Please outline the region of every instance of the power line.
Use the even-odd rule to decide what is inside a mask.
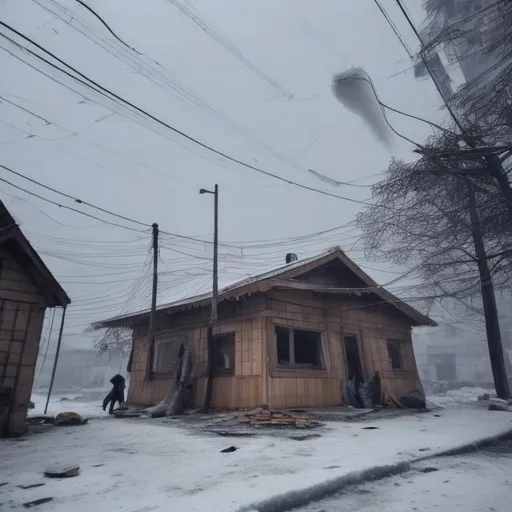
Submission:
[[[218,118],[227,126],[242,134],[251,141],[261,145],[264,149],[275,157],[288,163],[299,170],[312,173],[321,180],[336,186],[367,187],[369,185],[353,185],[357,180],[347,182],[336,180],[317,171],[313,171],[299,164],[290,158],[278,152],[271,146],[249,131],[210,106],[199,96],[193,91],[188,89],[171,74],[172,81],[161,71],[169,72],[158,63],[140,53],[136,49],[132,48],[135,53],[148,59],[158,66],[157,70],[145,63],[142,59],[128,55],[124,46],[119,53],[112,46],[109,41],[102,39],[101,35],[96,35],[100,42],[93,37],[94,32],[76,17],[74,12],[66,8],[54,0],[48,0],[56,6],[53,10],[38,0],[32,0],[43,9],[56,17],[77,31],[92,42],[109,53],[115,58],[127,64],[135,71],[159,86],[170,86],[171,90],[193,104]],[[65,15],[60,14],[55,9],[62,11]],[[75,26],[75,23],[79,24],[82,28]],[[82,0],[74,0],[79,2]]]
[[[244,55],[235,45],[218,34],[202,19],[198,13],[193,11],[185,6],[177,0],[165,0],[169,3],[173,5],[185,16],[216,42],[219,44],[249,69],[267,83],[289,99],[293,99],[293,94],[282,86],[263,71],[256,66],[248,59]]]
[[[131,50],[141,55],[136,49],[130,46],[115,33],[101,16],[92,8],[83,1],[81,0],[75,0],[76,4],[77,3],[87,10],[100,21],[115,39],[116,39],[125,46]]]
[[[8,171],[33,183],[57,194],[72,200],[77,203],[88,206],[102,212],[124,220],[132,222],[144,227],[151,228],[149,224],[121,215],[88,202],[74,197],[66,193],[52,187],[46,185],[23,174],[7,166],[0,164],[0,167]],[[99,221],[141,233],[143,231],[130,228],[126,226],[111,222],[106,220],[54,201],[16,185],[7,180],[0,178],[0,180],[18,189],[42,200],[63,208],[79,213]],[[160,231],[167,235],[197,242],[210,244],[213,242],[193,237],[165,231]],[[228,244],[218,244],[228,247],[237,248]]]
[[[55,5],[55,9],[51,9],[38,0],[32,0],[43,9],[56,17],[117,59],[130,66],[136,73],[140,74],[160,87],[170,87],[173,93],[177,94],[194,105],[219,119],[228,127],[243,135],[251,141],[261,145],[268,152],[277,158],[287,162],[303,172],[308,170],[280,153],[246,129],[213,108],[192,90],[188,89],[185,85],[179,83],[176,77],[159,63],[143,55],[134,49],[137,54],[149,60],[158,66],[158,70],[146,63],[143,59],[129,55],[123,46],[118,52],[108,40],[103,39],[101,35],[97,34],[77,18],[74,12],[64,7],[54,0],[48,0]],[[65,15],[59,14],[58,10],[62,11]],[[164,72],[170,75],[170,80]]]
[[[146,227],[150,228],[150,225],[128,217],[121,215],[97,206],[90,203],[86,201],[76,198],[68,194],[51,187],[29,177],[2,164],[0,164],[0,167],[10,172],[35,184],[55,193],[72,200],[77,203],[85,205],[102,212],[127,221]]]
[[[379,0],[374,0],[374,2],[386,20],[407,53],[414,62],[414,58],[410,49],[403,39],[398,30],[396,26],[391,19],[382,5]]]
[[[441,88],[435,78],[435,75],[431,69],[428,63],[428,59],[424,57],[423,53],[424,47],[423,41],[416,27],[412,21],[407,11],[400,0],[395,0],[395,1],[417,38],[420,44],[421,50],[420,55],[438,92],[442,99],[450,115],[462,134],[465,134],[465,130],[442,92]]]
[[[35,57],[79,83],[106,97],[110,100],[114,99],[116,103],[121,103],[122,106],[127,106],[144,116],[206,150],[241,166],[299,188],[321,194],[330,197],[368,206],[373,206],[371,203],[343,196],[305,185],[283,177],[250,164],[230,155],[207,144],[160,119],[101,85],[76,69],[31,39],[2,21],[0,21],[0,25],[6,28],[28,42],[80,76],[83,80],[65,70],[12,39],[4,34],[0,35],[15,45],[23,49]]]
[[[44,197],[34,192],[30,191],[11,182],[3,178],[0,178],[0,182],[1,181],[15,188],[46,202],[50,203],[54,205],[74,212],[110,225],[126,229],[137,232],[142,232],[142,231],[123,225],[109,221],[88,213],[79,210],[62,204],[52,200]]]

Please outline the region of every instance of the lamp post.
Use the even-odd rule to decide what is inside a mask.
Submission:
[[[200,189],[199,194],[212,194],[214,197],[214,234],[213,257],[213,282],[211,306],[211,315],[208,329],[207,340],[207,373],[205,393],[203,407],[203,412],[208,412],[210,404],[212,392],[212,381],[214,370],[214,356],[213,327],[218,317],[218,228],[218,185],[216,184],[213,191],[205,189]]]

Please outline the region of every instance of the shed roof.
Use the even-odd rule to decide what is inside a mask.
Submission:
[[[234,283],[223,288],[219,292],[218,301],[233,299],[246,295],[258,292],[264,292],[274,288],[287,288],[308,290],[323,293],[343,293],[353,295],[361,295],[367,293],[372,293],[378,296],[385,302],[390,304],[407,316],[415,326],[436,326],[435,321],[424,315],[395,296],[380,286],[362,270],[337,246],[313,257],[297,261]],[[294,279],[310,271],[335,260],[339,260],[358,277],[364,282],[365,286],[360,288],[339,288],[315,285],[308,283],[304,283]],[[165,311],[170,314],[187,309],[208,306],[211,300],[212,292],[202,294],[156,306],[158,311]],[[122,326],[130,326],[135,321],[143,319],[149,313],[149,309],[138,312],[119,316],[95,323],[94,328],[100,328]]]
[[[69,304],[71,300],[25,236],[16,222],[1,200],[0,201],[0,246],[9,252],[15,260],[44,293],[47,298],[47,307],[64,306]]]

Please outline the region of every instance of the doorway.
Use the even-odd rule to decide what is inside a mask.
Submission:
[[[364,377],[358,343],[356,335],[348,334],[343,334],[343,342],[345,355],[347,378],[347,398],[350,404],[355,406],[362,407],[363,403],[359,391],[360,386],[364,381]]]

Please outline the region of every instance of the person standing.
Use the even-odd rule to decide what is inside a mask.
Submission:
[[[113,414],[114,406],[117,401],[121,406],[125,403],[124,399],[125,379],[121,375],[117,374],[109,381],[113,384],[113,388],[105,398],[103,402],[103,410],[105,411],[108,405],[110,404],[109,409],[109,414]]]

